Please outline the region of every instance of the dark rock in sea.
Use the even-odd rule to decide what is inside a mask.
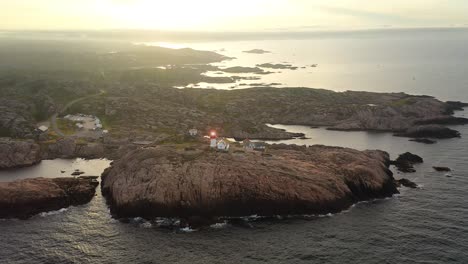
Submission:
[[[437,125],[422,125],[424,126],[419,126],[413,127],[409,129],[405,132],[400,133],[396,133],[395,136],[405,137],[418,138],[435,138],[439,139],[454,138],[459,137],[461,136],[459,132],[455,130],[445,127]]]
[[[257,67],[247,67],[239,66],[235,66],[233,67],[226,68],[224,69],[219,69],[222,71],[228,73],[256,73],[258,74],[266,72],[262,69]]]
[[[256,66],[258,67],[272,69],[285,69],[296,70],[299,68],[290,64],[276,64],[268,63],[264,63],[262,64],[257,64]]]
[[[261,49],[253,49],[251,50],[243,51],[244,53],[259,54],[271,53],[272,52]]]
[[[99,183],[96,178],[86,177],[80,177],[76,178],[69,177],[65,178],[40,178],[28,179],[11,182],[6,182],[0,183],[0,218],[13,218],[26,219],[38,213],[43,212],[56,210],[74,205],[79,205],[88,203],[95,196],[95,190]]]
[[[434,166],[433,169],[439,172],[450,172],[451,170],[450,168],[446,167],[442,167]]]
[[[435,117],[418,120],[415,121],[415,125],[429,125],[433,124],[438,125],[463,125],[468,124],[468,118],[457,117],[451,116],[438,116],[440,117]]]
[[[408,152],[405,153],[400,155],[396,160],[391,162],[391,164],[395,165],[399,171],[406,173],[412,173],[416,172],[413,165],[419,163],[423,163],[423,159],[419,156]]]
[[[15,140],[8,138],[0,138],[0,169],[10,169],[31,166],[36,164],[41,161],[40,146],[31,140]]]
[[[84,172],[80,171],[74,171],[74,172],[70,174],[73,176],[78,176],[84,174]]]
[[[180,217],[188,220],[192,217],[212,218],[218,216],[272,215],[337,212],[347,208],[357,201],[388,197],[398,192],[391,172],[388,168],[390,161],[387,153],[380,151],[360,151],[342,148],[319,146],[308,147],[276,145],[267,151],[270,155],[266,157],[257,152],[246,152],[242,155],[204,151],[188,156],[186,152],[173,146],[160,146],[135,150],[114,162],[113,166],[105,170],[102,176],[102,191],[107,198],[113,215],[119,217]]]
[[[409,141],[421,143],[426,144],[434,144],[438,142],[430,139],[424,138],[417,138],[415,139],[410,139]]]
[[[418,188],[418,185],[415,183],[407,179],[403,178],[404,179],[397,180],[395,181],[398,187],[404,186],[405,187],[410,188],[414,188],[412,189]]]
[[[422,163],[424,162],[423,158],[415,154],[409,153],[411,152],[407,152],[400,155],[399,156],[396,161],[398,163],[404,162],[408,162],[412,164]]]

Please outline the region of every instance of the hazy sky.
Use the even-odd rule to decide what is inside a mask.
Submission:
[[[38,0],[0,0],[0,29],[126,29],[131,28],[173,30],[234,31],[292,30],[333,30],[392,27],[439,27],[468,26],[468,1],[464,0]]]

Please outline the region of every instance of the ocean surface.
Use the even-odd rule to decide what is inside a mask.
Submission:
[[[150,221],[136,218],[124,223],[113,219],[99,190],[93,200],[88,204],[37,215],[28,220],[0,220],[0,263],[32,264],[37,263],[379,263],[468,263],[468,126],[453,127],[461,132],[462,139],[439,140],[437,144],[427,145],[411,142],[404,138],[393,137],[390,133],[341,132],[297,126],[273,125],[295,132],[304,132],[309,139],[303,140],[296,139],[282,142],[303,145],[321,144],[366,149],[380,149],[388,151],[393,158],[407,151],[423,156],[425,163],[416,166],[417,172],[412,174],[399,174],[394,170],[395,178],[407,178],[419,184],[419,189],[401,188],[400,194],[388,199],[359,203],[342,213],[321,216],[280,217],[276,219],[263,219],[253,216],[238,224],[221,223],[199,230],[163,228],[165,219]],[[242,62],[228,61],[234,65],[248,66],[256,63],[288,61],[295,65],[319,64],[317,68],[303,69],[312,72],[292,71],[285,75],[277,74],[278,78],[264,81],[285,83],[291,86],[323,87],[340,91],[346,89],[394,92],[402,91],[417,94],[428,94],[444,99],[468,101],[468,70],[466,36],[450,36],[441,38],[431,37],[424,39],[372,39],[368,40],[336,39],[294,41],[214,43],[216,50],[225,49],[227,55],[237,55]],[[68,176],[75,169],[81,169],[89,175],[98,175],[110,162],[105,160],[46,160],[34,167],[12,171],[0,171],[0,182],[37,176],[52,177]],[[248,54],[241,51],[254,48],[272,50],[272,54]],[[448,166],[454,170],[449,175],[434,171],[431,166]],[[195,43],[194,48],[209,47],[207,43]],[[468,117],[467,111],[456,114]]]
[[[233,84],[214,84],[200,83],[188,87],[226,89],[240,89],[264,84],[281,83],[272,87],[306,87],[321,88],[339,91],[352,90],[382,92],[404,92],[412,94],[432,95],[442,100],[468,100],[468,79],[466,75],[468,68],[468,31],[452,31],[426,32],[422,31],[412,34],[395,32],[391,34],[371,34],[364,37],[357,35],[336,36],[328,38],[319,38],[295,40],[241,41],[197,43],[172,43],[150,42],[145,44],[177,48],[189,47],[195,49],[215,51],[226,56],[236,58],[213,64],[222,67],[242,66],[251,67],[265,63],[287,63],[300,68],[293,70],[264,69],[275,73],[266,75],[244,74],[217,74],[209,72],[210,76],[259,76],[261,80],[241,80]],[[254,54],[242,52],[253,49],[262,49],[272,53]],[[318,67],[309,67],[315,63]]]

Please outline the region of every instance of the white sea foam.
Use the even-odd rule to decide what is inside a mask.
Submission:
[[[140,227],[145,228],[152,228],[152,226],[153,226],[151,222],[147,221],[146,221],[142,223],[141,222]]]
[[[189,227],[184,227],[186,228],[181,228],[180,231],[184,232],[189,233],[197,231],[197,229],[192,229]]]
[[[55,215],[66,212],[67,210],[68,212],[68,208],[63,208],[55,211],[43,212],[39,214],[41,217],[45,217],[53,215]]]
[[[227,223],[225,222],[221,223],[217,223],[210,225],[211,228],[216,229],[221,229],[226,227],[227,225]]]

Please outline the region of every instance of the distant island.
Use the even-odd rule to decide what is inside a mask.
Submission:
[[[266,50],[260,49],[251,49],[253,50],[242,51],[245,53],[258,54],[262,54],[271,53],[271,52]]]

